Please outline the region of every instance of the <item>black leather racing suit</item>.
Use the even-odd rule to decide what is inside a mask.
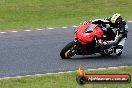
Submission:
[[[127,32],[128,27],[125,21],[121,21],[120,23],[111,23],[111,21],[110,20],[106,18],[107,19],[96,19],[92,21],[94,23],[92,24],[97,24],[101,25],[101,26],[105,33],[107,37],[109,43],[115,44],[117,47],[116,48],[116,52],[115,50],[116,54],[117,54],[121,52],[122,52],[123,47],[125,43],[125,39],[126,41],[128,30]]]

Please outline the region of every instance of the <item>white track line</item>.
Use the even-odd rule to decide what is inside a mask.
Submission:
[[[96,69],[88,69],[87,70],[91,71],[94,70],[98,70]]]
[[[38,30],[44,30],[42,29],[35,29]]]
[[[69,28],[65,26],[63,27],[62,28],[66,29],[64,28]]]
[[[37,29],[35,30],[39,30],[50,29],[55,29],[55,27],[51,28],[50,27],[48,28],[41,29]],[[65,27],[60,27],[64,29],[66,28],[70,28],[70,27],[64,26]],[[75,27],[75,28],[79,26],[74,25],[72,26],[71,27]],[[6,32],[0,32],[1,34],[8,33]],[[31,30],[23,30],[29,32],[29,31],[33,31]],[[20,32],[18,31],[10,31],[13,32]],[[131,23],[132,22],[130,19],[130,21],[126,21],[129,22]]]
[[[79,27],[77,26],[71,26],[74,27]]]
[[[117,67],[107,67],[110,69],[115,69],[119,67]]]
[[[59,74],[57,73],[48,73],[44,74],[40,74],[43,75],[48,75]]]
[[[108,68],[106,68],[98,68],[98,70],[104,70]]]
[[[46,28],[49,29],[55,29],[53,28]]]
[[[15,33],[19,31],[10,31]]]
[[[32,30],[23,30],[28,32]]]
[[[0,80],[6,79],[17,78],[28,77],[41,76],[52,75],[59,74],[68,73],[72,73],[76,71],[65,71],[67,72],[63,72],[51,73],[40,74],[30,75],[20,76],[12,77],[6,77],[0,78]],[[104,68],[90,69],[86,69],[89,71],[100,70],[113,69],[117,68],[115,69],[120,68],[129,67],[127,66],[120,66],[118,67],[112,67]]]
[[[73,71],[66,71],[69,73],[75,72]]]
[[[3,34],[6,33],[8,32],[0,32],[1,33]]]
[[[132,21],[126,21],[128,22],[132,22]]]
[[[60,74],[67,73],[65,72],[57,72]]]

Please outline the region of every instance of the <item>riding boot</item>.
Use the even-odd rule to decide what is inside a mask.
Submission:
[[[117,56],[120,56],[122,53],[123,47],[125,43],[126,39],[127,38],[123,38],[119,43],[116,48],[116,52],[115,52]]]

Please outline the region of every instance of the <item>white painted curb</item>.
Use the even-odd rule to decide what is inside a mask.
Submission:
[[[128,22],[132,22],[132,21],[126,21]]]

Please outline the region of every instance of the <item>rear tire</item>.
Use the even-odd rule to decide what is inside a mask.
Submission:
[[[111,53],[105,50],[100,53],[102,57],[103,56],[110,56],[111,54]]]
[[[62,59],[68,59],[72,57],[73,56],[72,52],[75,47],[76,47],[76,43],[73,41],[68,44],[61,50],[60,55]]]
[[[99,54],[101,54],[101,56],[110,56],[112,54],[106,54],[103,52]]]

